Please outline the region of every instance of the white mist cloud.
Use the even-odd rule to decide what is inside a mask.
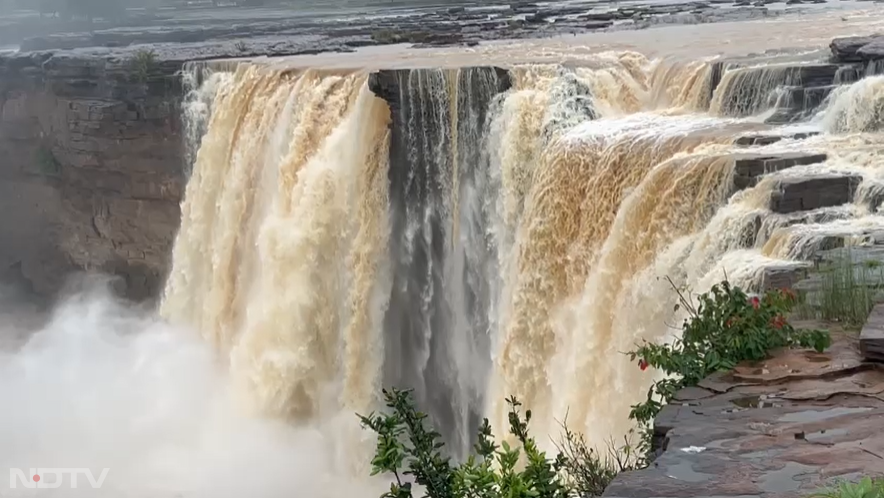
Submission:
[[[0,352],[0,496],[111,497],[241,498],[378,496],[381,482],[349,477],[342,463],[354,457],[340,434],[353,434],[356,417],[350,412],[316,427],[294,427],[278,422],[249,418],[240,414],[228,385],[225,363],[191,331],[178,329],[149,314],[129,308],[103,292],[90,291],[69,298],[55,309],[48,323],[16,351]],[[70,489],[67,475],[62,486],[55,489],[10,488],[9,469],[33,467],[89,468],[96,479],[104,468],[111,469],[100,489],[93,489],[85,476],[78,477],[78,489]]]

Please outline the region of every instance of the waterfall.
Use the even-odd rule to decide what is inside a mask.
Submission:
[[[798,280],[805,269],[843,246],[878,257],[884,242],[884,82],[880,62],[837,64],[818,52],[770,52],[743,57],[683,57],[710,39],[665,40],[648,30],[634,43],[610,32],[586,39],[610,41],[583,48],[566,39],[417,51],[379,49],[369,65],[398,69],[361,70],[344,55],[187,63],[183,68],[182,125],[187,183],[169,272],[158,311],[123,301],[88,281],[73,286],[43,323],[12,316],[0,291],[1,328],[13,339],[0,347],[0,396],[15,401],[13,410],[0,410],[0,468],[111,468],[103,489],[80,486],[63,496],[238,497],[369,497],[389,489],[388,476],[371,476],[374,434],[361,428],[357,416],[383,409],[382,387],[410,388],[455,463],[467,456],[481,420],[488,418],[498,439],[507,437],[507,397],[516,396],[532,413],[531,432],[544,450],[559,442],[563,422],[598,449],[635,428],[627,415],[661,373],[641,370],[625,353],[644,341],[675,340],[685,317],[672,286],[700,294],[725,278],[753,293]],[[709,25],[714,47],[737,46],[734,26]],[[501,60],[506,53],[518,60],[571,62],[454,67],[459,62]],[[612,48],[648,44],[679,57],[656,57]],[[768,24],[739,39],[755,47],[777,27]],[[813,40],[856,24],[826,20]],[[792,31],[774,36],[775,45],[796,43]],[[332,66],[306,68],[304,61]]]
[[[230,70],[235,68],[235,63],[213,62],[201,62],[186,63],[182,71],[182,82],[185,93],[182,106],[185,144],[185,172],[189,175],[195,161],[203,137],[207,131],[208,122],[212,112],[212,104],[219,88],[226,85],[231,75]]]
[[[160,311],[165,319],[197,330],[223,356],[241,401],[253,413],[309,427],[338,414],[376,410],[382,385],[412,388],[419,406],[428,412],[455,459],[466,455],[482,416],[502,435],[507,425],[505,398],[514,395],[530,408],[541,440],[557,439],[563,419],[597,446],[630,430],[629,407],[643,399],[655,376],[637,369],[623,353],[641,341],[670,341],[681,318],[670,282],[701,292],[725,277],[750,289],[760,289],[766,268],[800,265],[832,237],[861,241],[883,220],[863,207],[877,203],[884,173],[873,159],[884,143],[878,133],[880,76],[835,83],[837,67],[805,60],[650,60],[639,54],[606,52],[582,66],[522,65],[511,68],[401,69],[372,72],[286,69],[284,64],[243,63],[205,74],[191,91],[185,118],[200,140],[182,209],[182,222]],[[772,203],[785,181],[850,174],[857,200],[796,213],[778,212]],[[801,88],[824,88],[827,98],[801,104],[805,129],[819,134],[797,138],[763,119],[769,111],[790,106]],[[811,152],[823,155],[780,171],[768,168],[754,181],[740,180],[745,162]],[[747,147],[740,138],[775,137]],[[358,427],[331,438],[354,438]]]
[[[368,91],[363,74],[326,74],[310,71],[300,74],[264,71],[243,65],[217,94],[214,111],[195,163],[182,212],[182,226],[173,253],[175,268],[168,281],[161,311],[164,318],[199,329],[207,340],[230,354],[233,374],[262,411],[305,421],[327,413],[328,383],[335,379],[342,384],[336,395],[342,406],[355,410],[367,410],[380,384],[382,311],[386,306],[386,264],[383,255],[388,239],[386,181],[389,114],[382,101]]]
[[[373,86],[380,94],[395,88],[399,91],[385,96],[391,104],[394,122],[390,153],[390,255],[393,267],[392,292],[384,323],[388,356],[399,360],[387,363],[385,382],[415,388],[417,401],[434,413],[449,443],[462,452],[468,449],[483,412],[491,330],[489,311],[497,274],[496,263],[490,252],[493,246],[489,238],[490,198],[487,159],[484,148],[486,112],[494,96],[510,84],[505,74],[489,67],[458,70],[409,70],[377,73]]]
[[[829,104],[820,117],[823,127],[829,131],[834,133],[878,131],[884,124],[884,76],[872,76],[861,80],[852,85],[839,87],[829,97]]]

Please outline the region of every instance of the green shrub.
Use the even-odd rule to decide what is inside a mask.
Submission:
[[[371,33],[372,40],[381,44],[393,44],[402,42],[402,37],[397,33],[393,30],[389,29],[383,29]]]
[[[391,474],[395,480],[381,498],[412,498],[412,481],[425,488],[427,498],[564,498],[568,496],[598,497],[619,472],[648,466],[653,420],[664,404],[670,401],[679,389],[695,385],[714,372],[731,369],[741,362],[764,360],[772,349],[787,347],[809,347],[821,352],[831,344],[828,332],[795,330],[784,318],[798,300],[792,291],[775,290],[760,297],[749,297],[740,289],[722,281],[700,297],[697,305],[676,288],[681,300],[676,310],[683,308],[688,312],[681,338],[664,345],[646,343],[629,354],[632,360],[639,359],[640,369],[657,368],[667,373],[667,378],[657,382],[649,389],[647,400],[632,407],[630,418],[637,422],[643,440],[634,445],[630,433],[620,447],[609,441],[605,455],[589,446],[582,435],[571,430],[563,423],[563,436],[555,458],[549,459],[527,432],[532,411],[520,412],[521,404],[514,398],[509,399],[509,433],[518,445],[496,444],[488,420],[484,419],[472,454],[461,465],[455,465],[444,455],[439,433],[423,425],[427,415],[416,411],[409,391],[383,390],[384,400],[391,413],[359,416],[363,426],[378,434],[377,446],[372,462],[372,475]]]
[[[817,492],[811,495],[811,498],[884,498],[884,479],[880,478],[873,479],[867,476],[861,479],[858,483],[854,483],[847,481],[843,481],[832,487]]]
[[[136,80],[140,82],[146,82],[152,73],[156,69],[158,61],[156,52],[151,49],[138,49],[130,60],[130,68]]]
[[[773,290],[760,297],[749,297],[740,288],[732,286],[726,281],[716,285],[707,293],[699,296],[699,304],[695,306],[692,300],[676,288],[680,299],[675,311],[683,307],[688,313],[681,336],[670,344],[656,344],[646,343],[635,351],[628,353],[633,361],[638,358],[640,368],[655,367],[667,374],[667,378],[653,384],[648,392],[646,401],[632,407],[630,418],[636,420],[643,435],[642,450],[649,451],[653,419],[681,388],[694,386],[713,372],[730,370],[742,361],[759,361],[767,358],[770,350],[786,347],[806,347],[821,351],[829,347],[831,341],[828,332],[812,330],[796,330],[786,321],[786,316],[798,300],[792,290]]]
[[[58,176],[61,171],[60,165],[49,147],[45,146],[41,146],[37,148],[35,155],[35,162],[40,173],[46,176]]]
[[[413,488],[404,476],[412,476],[414,482],[424,487],[427,498],[565,498],[577,491],[587,491],[590,496],[598,496],[620,470],[626,470],[630,457],[612,454],[611,458],[601,458],[586,446],[582,436],[567,430],[559,454],[553,459],[548,458],[528,433],[531,411],[520,412],[521,404],[514,398],[508,398],[510,433],[517,445],[512,447],[506,440],[497,445],[487,418],[483,422],[472,454],[461,465],[455,465],[442,453],[443,443],[439,442],[439,433],[424,426],[425,414],[416,411],[409,391],[383,390],[386,405],[392,413],[359,416],[363,426],[378,434],[375,456],[372,460],[372,475],[389,474],[394,478],[389,491],[383,494],[382,498],[412,498]]]

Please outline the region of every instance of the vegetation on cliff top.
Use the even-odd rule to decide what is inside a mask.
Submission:
[[[685,310],[688,315],[683,324],[681,337],[668,344],[645,344],[629,354],[632,361],[637,359],[641,369],[652,367],[662,370],[668,377],[653,384],[648,392],[646,401],[633,406],[630,415],[638,424],[643,433],[643,449],[649,452],[653,420],[665,404],[669,402],[681,388],[696,386],[702,380],[715,372],[730,370],[743,361],[759,361],[768,357],[771,350],[787,347],[810,348],[821,352],[830,346],[831,340],[828,332],[817,330],[797,330],[787,321],[786,316],[798,302],[796,294],[791,290],[772,290],[760,297],[747,295],[743,290],[724,281],[716,285],[707,293],[700,296],[696,304],[689,294],[676,289],[680,299],[675,311]]]
[[[650,440],[653,418],[679,389],[693,385],[714,372],[731,369],[742,361],[758,361],[767,358],[771,350],[786,347],[806,347],[821,351],[831,345],[828,332],[796,330],[786,321],[786,315],[797,303],[796,295],[790,290],[776,290],[759,297],[752,297],[725,281],[715,286],[695,303],[689,295],[677,289],[680,303],[675,309],[687,311],[681,337],[669,344],[645,344],[628,355],[641,369],[658,368],[668,376],[652,385],[646,401],[633,407],[630,417],[636,421],[644,437],[637,449],[627,437],[623,446],[608,445],[608,454],[603,456],[589,446],[582,436],[563,425],[563,438],[555,457],[551,458],[539,449],[528,429],[532,411],[521,412],[521,403],[513,397],[509,399],[509,434],[515,446],[503,439],[498,445],[487,419],[481,424],[473,454],[457,466],[443,453],[439,433],[423,425],[427,415],[416,410],[409,391],[383,390],[389,413],[360,416],[363,427],[373,430],[378,436],[375,455],[372,461],[372,474],[390,474],[394,480],[382,498],[411,498],[415,490],[412,483],[420,485],[425,497],[436,498],[552,498],[600,496],[608,484],[620,472],[644,466],[652,459]]]

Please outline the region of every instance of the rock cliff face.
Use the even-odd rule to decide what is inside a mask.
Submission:
[[[183,191],[182,156],[178,102],[177,64],[160,62],[148,54],[113,57],[82,56],[76,53],[28,53],[0,58],[0,212],[0,230],[4,240],[0,247],[0,276],[27,280],[38,293],[51,293],[71,270],[90,269],[112,272],[125,278],[125,294],[136,299],[156,295],[179,217],[179,202]]]
[[[0,223],[0,278],[27,281],[38,293],[51,294],[71,271],[82,269],[103,271],[123,276],[126,296],[137,299],[157,296],[168,267],[170,250],[179,221],[179,205],[185,185],[185,163],[179,105],[182,94],[179,72],[185,62],[243,56],[242,46],[225,43],[157,44],[149,52],[138,46],[23,53],[0,56]],[[758,68],[740,59],[721,61],[714,66],[709,91],[721,93],[717,103],[722,114],[736,116],[757,113],[768,100],[748,97],[782,88],[770,122],[800,121],[815,113],[834,86],[879,72],[884,65],[880,37],[834,39],[828,62],[805,60]],[[460,124],[482,123],[488,96],[505,90],[511,84],[508,72],[498,68],[473,68],[456,73],[437,69],[416,72],[429,84],[441,84],[457,76],[465,109],[483,109],[468,119],[457,119]],[[845,176],[782,184],[772,209],[783,212],[844,204],[852,199],[857,179]],[[817,153],[793,156],[739,158],[734,189],[750,187],[761,173],[823,160]],[[395,123],[411,110],[400,100],[412,90],[398,71],[379,71],[371,76],[370,88],[389,103]],[[394,124],[391,147],[391,176],[405,172],[407,141],[446,140],[434,130],[424,130],[422,135],[406,136],[401,125]],[[270,55],[304,54],[305,46],[291,43],[254,45],[256,51]],[[767,143],[783,137],[749,136],[737,139],[741,145]],[[416,102],[433,97],[416,93]],[[744,68],[735,78],[727,70]],[[478,138],[478,129],[462,131]],[[462,155],[478,153],[463,147]]]

